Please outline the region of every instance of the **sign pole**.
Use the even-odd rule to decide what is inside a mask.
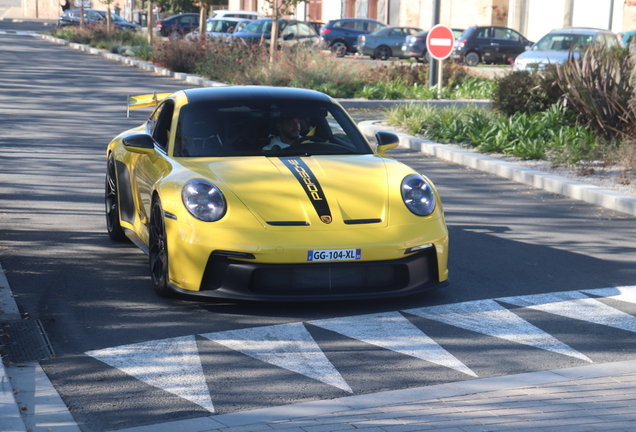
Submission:
[[[442,100],[442,95],[443,75],[443,59],[439,59],[438,79],[438,99]]]

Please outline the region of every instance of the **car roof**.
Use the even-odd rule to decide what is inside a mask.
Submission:
[[[555,33],[568,34],[566,33],[575,34],[580,34],[591,35],[601,33],[609,33],[613,34],[611,31],[603,29],[598,28],[584,27],[565,27],[567,28],[555,29],[552,30],[548,33]]]
[[[314,102],[333,102],[330,97],[322,93],[312,90],[296,88],[265,86],[229,86],[225,87],[209,87],[189,89],[183,90],[188,99],[188,103],[192,103],[220,101],[232,101],[239,102],[242,100],[253,102],[256,98],[265,101],[271,100],[273,104],[280,100],[294,100]]]

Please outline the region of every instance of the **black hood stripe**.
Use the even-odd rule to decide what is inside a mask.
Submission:
[[[314,207],[318,215],[323,222],[327,223],[331,222],[331,213],[324,193],[316,177],[310,169],[300,157],[286,157],[284,158],[279,158],[288,168],[296,178],[305,191],[310,201]],[[328,217],[328,222],[326,221],[325,217]]]

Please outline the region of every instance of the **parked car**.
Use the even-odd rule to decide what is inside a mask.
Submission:
[[[183,36],[186,34],[199,28],[199,13],[181,13],[183,14],[174,15],[164,19],[157,21],[156,26],[161,36],[167,37],[173,35]]]
[[[516,70],[528,70],[532,71],[544,69],[549,64],[556,64],[563,63],[569,56],[571,52],[576,59],[591,44],[601,44],[610,47],[622,45],[616,34],[610,31],[602,29],[582,28],[562,28],[564,29],[553,30],[544,36],[529,50],[525,52],[516,58],[513,69]]]
[[[318,44],[319,38],[312,26],[308,23],[303,21],[284,19],[279,19],[279,45],[284,46],[291,46],[301,44]],[[267,18],[253,21],[240,31],[232,33],[232,41],[241,41],[250,44],[256,44],[263,40],[269,43],[271,36],[271,30],[273,19]]]
[[[401,48],[407,36],[416,34],[422,31],[421,29],[412,27],[385,27],[367,34],[358,36],[357,47],[358,54],[367,55],[374,59],[387,60],[391,57],[403,57]]]
[[[338,55],[343,57],[347,53],[353,53],[357,52],[358,36],[370,33],[386,26],[386,25],[378,21],[372,19],[354,18],[346,18],[328,21],[321,29],[320,34],[320,40],[324,47],[329,49]]]
[[[456,42],[451,57],[454,61],[462,62],[468,66],[475,66],[480,63],[510,63],[520,54],[530,48],[533,43],[516,31],[507,27],[491,26],[472,26],[465,30]]]
[[[81,9],[68,9],[59,17],[57,27],[74,26],[80,26]],[[84,24],[106,24],[107,18],[107,11],[91,9],[84,9]],[[128,29],[134,31],[138,30],[142,26],[128,22],[115,13],[111,13],[111,22],[114,29],[119,30]]]
[[[264,16],[258,12],[254,11],[238,10],[215,10],[210,14],[209,18],[213,19],[226,18],[241,18],[245,19],[254,20],[264,18]]]
[[[319,36],[320,34],[320,32],[322,28],[325,24],[324,22],[312,21],[308,21],[308,22],[314,29]]]
[[[206,20],[206,33],[207,39],[216,39],[226,41],[228,36],[237,31],[237,28],[243,28],[254,20],[239,18],[214,18]],[[194,40],[199,39],[199,31],[198,29],[189,33],[184,37],[188,40]]]
[[[418,61],[427,63],[430,62],[431,57],[427,49],[426,40],[428,35],[428,31],[424,31],[414,35],[410,35],[406,37],[402,46],[402,56],[405,58],[412,58]],[[457,29],[453,28],[452,31],[456,41],[464,31],[464,29]]]
[[[118,134],[107,147],[105,193],[107,233],[115,242],[133,239],[133,243],[149,255],[150,279],[158,296],[178,293],[210,298],[282,301],[334,300],[399,297],[448,285],[448,232],[438,191],[427,177],[385,154],[400,143],[396,135],[387,131],[376,133],[377,148],[369,143],[346,112],[333,98],[316,91],[284,87],[233,86],[187,89],[171,94],[149,94],[131,97],[130,109],[157,105],[146,123]],[[299,125],[292,143],[286,147],[271,146],[271,134],[280,135],[284,121]]]
[[[628,31],[622,31],[618,33],[618,37],[622,42],[625,47],[629,47],[629,45],[635,38],[636,34],[636,30],[630,30]]]

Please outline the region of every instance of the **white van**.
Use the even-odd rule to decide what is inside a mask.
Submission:
[[[237,11],[227,10],[216,10],[211,13],[209,18],[213,19],[233,17],[234,18],[241,18],[254,20],[259,19],[265,17],[263,15],[255,11],[245,11],[241,10]]]

